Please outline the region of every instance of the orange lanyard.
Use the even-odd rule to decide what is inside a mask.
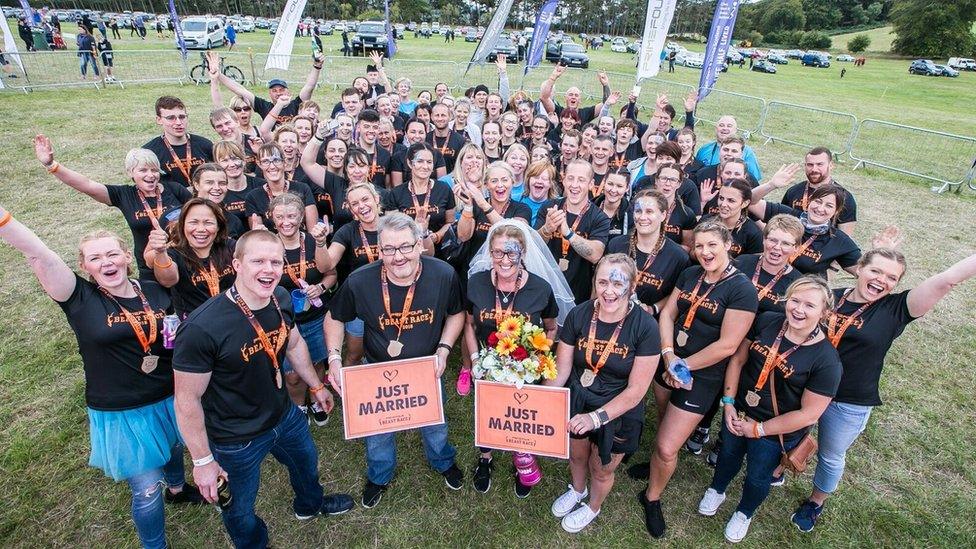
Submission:
[[[392,324],[397,328],[397,334],[396,341],[400,339],[405,321],[410,312],[413,299],[417,283],[421,275],[422,269],[422,264],[418,266],[416,277],[407,291],[405,298],[402,312],[397,315],[392,314],[390,295],[385,267],[381,267],[381,282],[384,306],[387,316]]]
[[[275,196],[270,189],[270,186],[267,182],[263,187],[267,194],[269,199],[269,201],[275,198]],[[289,191],[290,181],[286,180],[283,184],[283,190],[281,194]]]
[[[185,162],[180,160],[174,148],[169,144],[164,135],[162,139],[172,158],[180,171],[184,176],[187,182],[191,182],[191,169],[192,165],[191,146],[189,135],[187,138],[185,153]]]
[[[691,329],[697,310],[705,301],[712,290],[728,278],[734,270],[734,265],[730,262],[729,266],[724,271],[720,279],[706,289],[700,298],[697,295],[704,280],[707,273],[703,272],[696,284],[689,298],[691,305],[686,315],[682,325],[685,330]]]
[[[873,302],[867,302],[863,304],[852,314],[848,316],[838,327],[837,322],[838,312],[842,306],[846,301],[847,296],[850,292],[850,289],[839,300],[834,309],[834,314],[830,315],[827,328],[828,337],[832,345],[837,348],[844,334],[851,325],[855,322],[858,317],[862,315]]]
[[[366,255],[368,263],[371,263],[376,260],[374,259],[372,247],[369,243],[364,230],[360,222],[358,228],[365,255]]]
[[[149,354],[151,345],[156,341],[157,335],[157,325],[155,315],[147,299],[135,282],[131,282],[133,289],[141,301],[146,317],[149,332],[148,337],[143,330],[141,323],[133,314],[122,306],[115,297],[110,294],[106,289],[99,286],[99,288],[105,296],[117,306],[133,330],[144,352]]]
[[[219,286],[220,276],[212,262],[208,258],[208,269],[199,269],[199,274],[205,281],[207,285],[210,297],[216,296],[220,291]]]
[[[762,369],[756,383],[755,388],[758,391],[764,386],[772,369],[780,363],[785,363],[788,357],[801,347],[805,343],[809,342],[819,334],[819,326],[812,331],[804,342],[795,345],[783,353],[779,353],[779,349],[787,328],[788,323],[784,321],[784,323],[773,343],[770,347]]]
[[[596,332],[599,308],[598,302],[594,301],[594,309],[590,324],[589,332],[587,342],[585,346],[585,353],[584,357],[587,364],[594,374],[598,374],[607,361],[611,352],[614,347],[629,313],[624,316],[617,324],[610,338],[607,342],[595,365],[593,364],[591,356],[593,352],[593,344],[596,338]],[[628,351],[624,351],[625,358]]]
[[[586,213],[589,207],[589,201],[587,201],[583,208],[577,216],[571,227],[571,231],[575,233],[582,219]],[[570,248],[570,242],[561,234],[561,258],[566,259]],[[568,214],[569,213],[566,207],[568,200],[564,202],[563,207],[564,211]]]
[[[759,278],[762,268],[762,256],[760,256],[754,273],[752,277],[752,282],[758,291],[758,300],[760,301],[771,292],[776,284],[788,271],[790,267],[788,264],[781,269],[773,278],[769,283],[764,286],[760,285]],[[776,301],[778,301],[778,295],[777,297]]]
[[[261,343],[264,350],[271,360],[275,372],[276,382],[279,389],[282,387],[282,383],[279,363],[277,354],[283,347],[287,338],[288,329],[278,301],[276,297],[272,294],[271,299],[281,319],[281,324],[277,331],[279,336],[275,346],[272,345],[267,333],[256,319],[254,314],[238,292],[235,285],[229,289],[231,295],[239,308],[246,317],[257,335]]]
[[[141,190],[137,190],[137,195],[141,202],[143,207],[150,219],[155,221],[156,224],[161,226],[160,220],[163,214],[163,205],[161,189],[157,186],[156,206],[151,209],[145,196]]]
[[[433,190],[433,184],[430,184],[428,191],[425,195],[426,196],[422,207],[417,198],[418,194],[414,193],[412,183],[411,181],[408,185],[408,190],[411,194],[411,198],[414,208],[414,216],[426,216],[430,209],[430,203]]]
[[[285,268],[286,271],[296,286],[300,287],[302,286],[300,282],[305,280],[307,272],[307,265],[305,255],[306,248],[305,245],[305,234],[299,231],[299,248],[298,271],[297,276],[291,263],[286,263]]]
[[[640,271],[646,274],[665,244],[666,237],[662,231],[659,235],[658,240],[650,253],[649,252],[643,265],[640,269]],[[637,237],[635,232],[631,246],[630,254],[632,258],[636,259],[638,249],[637,246]]]
[[[797,259],[803,255],[804,253],[812,244],[819,235],[814,234],[809,237],[789,258],[789,263],[793,263]]]

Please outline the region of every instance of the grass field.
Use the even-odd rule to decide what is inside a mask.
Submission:
[[[892,26],[885,26],[869,30],[857,32],[835,35],[831,37],[833,41],[832,50],[841,51],[847,51],[847,42],[856,35],[865,34],[871,39],[871,43],[867,50],[867,54],[874,53],[890,53],[893,40],[896,38]],[[952,56],[967,56],[966,52],[960,52]],[[976,34],[976,24],[973,25],[973,33]]]
[[[848,473],[814,534],[802,535],[786,521],[795,506],[810,490],[810,474],[774,490],[754,521],[746,547],[971,547],[976,545],[976,467],[973,463],[976,417],[972,400],[976,355],[976,283],[958,289],[926,318],[911,325],[890,351],[881,390],[887,405],[880,407],[848,458]],[[88,438],[80,360],[61,311],[44,295],[17,252],[0,245],[0,421],[0,537],[2,547],[133,547],[139,545],[129,518],[129,494],[124,484],[114,484],[87,466]],[[634,496],[644,485],[621,476],[595,524],[578,536],[565,535],[547,509],[568,481],[564,462],[543,462],[544,480],[527,501],[516,500],[511,489],[507,456],[498,455],[495,487],[483,496],[467,485],[461,493],[450,492],[424,462],[417,435],[400,436],[400,468],[393,487],[378,508],[299,524],[291,516],[288,480],[281,466],[268,461],[257,508],[270,526],[275,547],[400,547],[635,547],[649,544]],[[127,233],[119,213],[63,188],[34,161],[29,139],[38,131],[52,136],[59,160],[103,182],[121,182],[123,153],[158,133],[151,114],[152,101],[162,93],[178,94],[189,104],[193,132],[210,136],[205,120],[210,101],[207,87],[164,85],[97,91],[91,88],[0,95],[5,147],[0,148],[0,201],[72,264],[78,235],[105,226]],[[903,61],[870,60],[864,71],[853,71],[841,82],[835,72],[789,66],[773,77],[734,69],[721,78],[719,87],[812,105],[841,104],[869,115],[972,134],[973,74],[955,80],[907,79]],[[973,200],[967,195],[933,196],[924,185],[872,169],[852,171],[844,164],[836,176],[858,196],[860,221],[855,239],[866,243],[874,232],[894,220],[904,229],[910,269],[902,285],[907,287],[976,250],[972,229]],[[719,546],[731,502],[714,519],[699,518],[694,509],[712,474],[702,459],[684,454],[663,502],[671,533],[662,545],[677,547]],[[335,416],[327,427],[313,430],[325,489],[360,494],[364,464],[362,444],[342,441],[341,421]],[[173,547],[228,546],[219,518],[211,509],[167,510],[167,531]],[[459,450],[458,463],[469,475],[476,455],[471,434],[472,402],[449,391],[447,406],[451,438]],[[407,39],[401,47],[401,58],[466,61],[474,45]],[[800,160],[800,149],[752,142],[767,174],[783,162]],[[594,52],[592,65],[622,72],[629,67],[629,55]],[[262,52],[269,40],[265,32],[241,38]],[[651,416],[638,459],[644,459],[655,432]],[[328,87],[315,95],[323,105],[332,105],[338,94]],[[674,80],[697,83],[698,72],[679,68]],[[737,481],[729,491],[733,501],[740,493]]]

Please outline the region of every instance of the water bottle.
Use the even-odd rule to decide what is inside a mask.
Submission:
[[[691,372],[688,367],[686,362],[682,359],[678,359],[669,366],[672,375],[684,386],[691,384],[693,378]]]
[[[519,482],[524,486],[530,487],[539,483],[542,478],[542,473],[534,456],[527,453],[518,452],[513,454],[513,463],[516,469]]]
[[[180,324],[180,320],[178,316],[174,314],[166,315],[163,320],[163,327],[162,331],[164,348],[169,349],[174,349],[176,332]]]

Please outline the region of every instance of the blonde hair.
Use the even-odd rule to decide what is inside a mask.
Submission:
[[[83,249],[86,244],[92,241],[109,238],[114,240],[123,252],[128,254],[130,251],[128,244],[116,233],[105,229],[98,229],[82,236],[79,241],[78,248],[78,256],[79,266],[83,266],[85,261]],[[127,275],[131,276],[133,273],[131,261],[127,268]],[[91,275],[88,279],[92,280]]]
[[[219,141],[213,144],[213,156],[214,160],[219,162],[220,159],[227,157],[235,157],[243,161],[247,161],[247,156],[239,144],[232,141]]]
[[[814,275],[804,275],[790,284],[785,293],[785,298],[789,299],[795,292],[811,289],[819,290],[824,302],[824,312],[832,310],[834,305],[834,295],[824,278]]]
[[[482,149],[478,146],[472,143],[466,143],[460,150],[457,155],[455,165],[451,175],[452,179],[456,182],[461,182],[463,178],[462,161],[470,154],[477,154],[482,160],[482,172],[479,180],[483,180],[487,170],[487,158]]]
[[[155,167],[158,171],[160,168],[160,162],[156,154],[150,150],[142,148],[133,148],[128,151],[125,158],[124,165],[126,172],[130,174],[136,169],[143,166],[148,166]]]
[[[630,280],[631,294],[637,283],[637,268],[634,259],[628,255],[623,253],[612,253],[603,256],[597,264],[594,270],[593,285],[595,293],[596,284],[595,281],[600,268],[607,265],[619,266],[625,270]]]
[[[247,101],[240,97],[235,95],[231,100],[229,106],[232,109],[236,107],[238,108],[247,107],[253,106]]]
[[[795,243],[799,243],[803,239],[804,231],[803,225],[797,217],[787,214],[777,214],[770,219],[766,224],[763,230],[763,238],[767,237],[772,230],[780,230],[785,232],[794,237]]]
[[[555,198],[560,193],[557,189],[556,174],[556,169],[549,160],[542,160],[531,163],[527,168],[525,172],[525,182],[527,183],[533,178],[538,177],[546,173],[549,175],[550,183],[550,188],[548,194],[549,199]]]
[[[516,183],[514,173],[512,168],[507,162],[503,161],[495,161],[489,164],[485,170],[484,179],[487,182],[488,173],[492,171],[497,169],[505,171],[508,175],[512,181],[513,186]]]
[[[377,218],[382,215],[382,209],[380,197],[374,185],[368,181],[367,182],[359,183],[351,185],[346,189],[345,194],[346,198],[345,203],[348,207],[348,197],[351,192],[359,190],[364,190],[368,192],[380,206],[380,210],[377,214]]]
[[[881,257],[898,263],[903,268],[902,276],[907,268],[907,262],[905,256],[900,252],[891,248],[875,248],[864,253],[859,260],[857,264],[858,267],[863,267],[871,263],[875,257]]]
[[[284,248],[279,237],[276,233],[262,229],[253,229],[243,234],[237,241],[233,256],[236,260],[241,261],[246,253],[247,249],[252,242],[264,242],[275,243]],[[282,255],[285,255],[283,250]],[[286,195],[290,193],[283,193]]]
[[[299,215],[303,217],[305,205],[299,196],[291,192],[285,192],[271,199],[268,208],[268,216],[270,217],[275,208],[283,206],[286,207],[294,207],[299,214]]]

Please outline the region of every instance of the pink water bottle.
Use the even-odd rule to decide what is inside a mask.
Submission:
[[[542,478],[542,472],[534,456],[530,454],[518,452],[513,454],[513,461],[519,481],[522,485],[531,487],[539,483]]]

